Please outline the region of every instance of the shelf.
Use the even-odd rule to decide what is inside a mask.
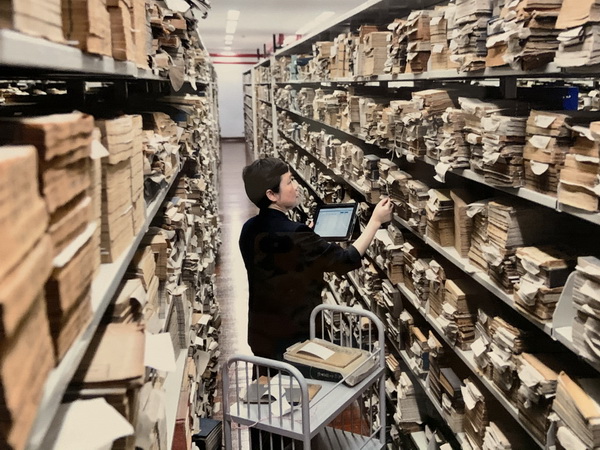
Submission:
[[[399,354],[402,359],[412,372],[413,376],[412,378],[417,380],[419,384],[435,408],[442,419],[444,417],[442,408],[439,402],[435,397],[431,391],[427,386],[425,381],[420,377],[416,375],[415,371],[416,367],[414,363],[410,358],[405,350],[399,350]],[[462,449],[472,449],[463,431],[460,433],[455,433],[455,435],[460,444]]]
[[[541,449],[545,447],[534,435],[531,431],[522,424],[518,416],[518,411],[517,407],[510,403],[503,393],[499,389],[496,385],[486,377],[482,375],[476,365],[472,351],[468,350],[462,350],[458,348],[452,343],[448,341],[444,332],[439,327],[435,321],[429,319],[429,316],[414,294],[402,284],[396,284],[400,291],[419,312],[436,333],[460,358],[473,374],[500,403],[503,407],[521,426]]]
[[[167,448],[171,448],[173,440],[176,418],[180,398],[180,394],[183,384],[187,358],[188,356],[188,349],[183,349],[176,357],[176,371],[167,374],[163,387],[165,391],[165,411],[167,435]]]
[[[579,219],[600,225],[600,213],[588,212],[558,203],[557,198],[547,194],[540,193],[524,187],[519,188],[496,186],[486,182],[484,177],[470,169],[450,169],[447,173],[462,177],[479,183],[486,186],[529,201],[556,211],[579,218]],[[304,120],[326,128],[333,131],[338,134],[343,134],[351,138],[361,140],[366,145],[377,145],[366,142],[364,136],[356,135],[316,120],[303,116],[300,112],[276,106],[278,110],[290,113]],[[426,156],[420,157],[413,158],[434,166],[439,162]],[[389,148],[378,147],[384,151],[390,152]],[[404,156],[413,156],[406,152],[402,152]]]
[[[277,81],[275,82],[282,85],[288,84],[292,85],[317,84],[325,87],[340,84],[357,84],[372,83],[376,84],[394,82],[463,80],[495,79],[502,78],[517,78],[521,79],[534,78],[596,78],[600,65],[577,68],[560,68],[554,63],[549,63],[544,67],[531,70],[518,70],[507,67],[488,67],[483,70],[468,72],[460,72],[455,69],[437,70],[419,73],[386,74],[382,75],[346,77],[328,80],[314,80],[303,81],[299,80]]]
[[[36,449],[40,447],[58,409],[65,391],[93,338],[104,312],[112,300],[129,265],[137,249],[176,178],[179,173],[175,173],[171,178],[168,184],[146,208],[146,220],[141,230],[130,245],[114,263],[101,265],[98,273],[92,283],[91,290],[92,319],[85,329],[79,335],[58,365],[52,371],[46,381],[42,398],[32,430],[27,448]]]
[[[100,75],[107,78],[127,78],[151,80],[161,80],[168,81],[168,79],[153,74],[149,69],[139,69],[133,61],[117,61],[110,57],[84,53],[79,49],[44,39],[31,36],[8,29],[0,29],[0,66],[11,67],[21,70],[36,70],[45,71],[45,78],[49,73],[67,73],[81,75],[91,75],[96,76]]]
[[[364,390],[382,376],[384,371],[384,367],[376,369],[357,385],[350,387],[342,383],[336,383],[318,380],[307,379],[308,384],[321,384],[321,388],[310,403],[310,438],[314,438],[324,426],[329,423],[343,410],[359,397]],[[231,404],[229,416],[237,423],[296,439],[302,439],[302,429],[300,422],[300,408],[295,408],[293,416],[289,413],[281,417],[275,417],[271,419],[270,423],[265,421],[270,417],[268,405],[249,404],[241,402]],[[235,415],[239,406],[239,411],[244,411],[244,416]]]

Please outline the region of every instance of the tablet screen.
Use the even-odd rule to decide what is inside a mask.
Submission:
[[[352,234],[356,215],[357,203],[349,204],[336,204],[320,205],[317,210],[315,220],[314,231],[322,237],[329,240],[346,240],[350,238]]]

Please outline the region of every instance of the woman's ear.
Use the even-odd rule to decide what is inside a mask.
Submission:
[[[272,202],[278,201],[277,200],[277,195],[273,190],[269,189],[266,192],[266,197]]]

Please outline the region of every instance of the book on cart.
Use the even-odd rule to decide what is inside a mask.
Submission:
[[[299,369],[305,377],[319,380],[332,381],[336,382],[341,381],[350,386],[354,386],[367,377],[376,367],[375,357],[367,351],[356,348],[345,347],[323,340],[315,338],[298,343],[288,347],[283,358]]]

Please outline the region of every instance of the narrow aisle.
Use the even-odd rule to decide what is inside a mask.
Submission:
[[[241,228],[247,219],[255,215],[258,210],[248,199],[245,193],[241,175],[243,167],[250,163],[254,157],[247,151],[243,142],[222,142],[221,151],[221,166],[219,194],[219,209],[221,221],[221,234],[222,242],[216,264],[216,297],[220,305],[222,322],[221,326],[219,367],[221,368],[226,359],[233,354],[252,354],[247,342],[247,308],[248,290],[246,274],[238,244]],[[221,374],[219,374],[216,401],[222,403]],[[222,410],[215,414],[215,419],[222,419]],[[229,393],[230,401],[235,401],[236,393]],[[234,448],[238,448],[237,436],[234,432]]]

